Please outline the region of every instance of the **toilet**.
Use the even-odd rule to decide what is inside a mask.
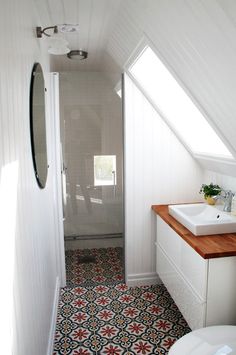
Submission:
[[[187,334],[178,340],[171,348],[168,354],[171,355],[229,355],[236,355],[236,326],[223,325],[225,326],[214,326],[202,328],[193,331]]]

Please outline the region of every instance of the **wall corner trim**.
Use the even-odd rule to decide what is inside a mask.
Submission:
[[[155,284],[159,284],[162,283],[159,277],[156,272],[151,272],[153,273],[132,274],[128,275],[127,280],[127,284],[129,287],[142,286],[147,286]]]
[[[57,312],[59,300],[60,292],[60,280],[59,276],[57,276],[56,281],[53,304],[51,318],[51,322],[49,335],[47,351],[47,355],[52,355],[53,353],[54,343],[54,339],[56,326],[57,316]]]

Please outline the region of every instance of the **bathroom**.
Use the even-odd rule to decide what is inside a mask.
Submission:
[[[5,292],[1,294],[1,300],[4,305],[2,328],[6,349],[3,354],[32,355],[49,354],[54,331],[52,324],[55,317],[56,296],[59,291],[59,279],[63,280],[63,247],[58,238],[58,215],[56,199],[57,193],[55,179],[56,174],[55,157],[59,152],[55,150],[54,121],[47,120],[48,179],[44,189],[39,189],[36,181],[32,162],[29,115],[29,97],[31,70],[35,62],[41,63],[45,77],[46,88],[50,86],[49,73],[56,72],[102,73],[113,89],[121,79],[121,74],[125,71],[125,117],[130,117],[124,128],[124,188],[125,232],[120,229],[114,233],[123,233],[125,237],[125,281],[130,286],[155,284],[159,280],[156,273],[155,236],[155,216],[151,209],[152,205],[203,201],[199,191],[202,184],[212,182],[236,192],[236,175],[235,162],[212,159],[206,156],[193,156],[166,125],[131,79],[126,70],[129,59],[143,40],[151,44],[180,80],[206,114],[219,136],[225,141],[235,158],[235,84],[236,80],[235,61],[236,6],[234,1],[227,0],[205,1],[126,1],[62,1],[12,0],[1,3],[1,81],[0,148],[1,180],[0,193],[2,246],[1,251],[1,277]],[[64,56],[49,55],[46,40],[35,37],[35,26],[47,27],[59,23],[77,23],[87,34],[81,44],[75,37],[72,48],[77,49],[77,45],[88,51],[88,58],[80,63],[68,59]],[[114,90],[114,101],[120,100]],[[113,155],[113,151],[105,154]]]

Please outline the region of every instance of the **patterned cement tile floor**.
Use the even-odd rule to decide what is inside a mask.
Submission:
[[[114,284],[109,284],[105,285],[99,284],[95,286],[83,286],[67,287],[62,289],[59,306],[54,348],[54,355],[132,355],[168,354],[169,349],[174,342],[190,330],[184,319],[163,284],[143,287],[128,288],[124,283]]]
[[[87,286],[95,286],[101,284],[106,285],[113,284],[113,285],[124,281],[123,260],[123,249],[119,247],[114,248],[85,249],[72,250],[66,251],[66,266],[67,286],[72,287],[76,285]]]

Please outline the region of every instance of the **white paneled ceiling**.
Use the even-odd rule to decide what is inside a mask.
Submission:
[[[112,30],[116,18],[123,0],[35,0],[40,20],[40,23],[35,25],[44,27],[67,23],[68,24],[79,24],[80,29],[78,33],[66,34],[65,37],[69,42],[69,47],[71,50],[76,49],[82,49],[88,52],[88,57],[85,61],[67,59],[66,55],[62,56],[51,56],[51,61],[53,70],[58,71],[87,70],[92,71],[100,70],[102,65],[103,57],[107,44],[109,36]]]
[[[102,71],[112,73],[114,68],[123,69],[127,60],[144,35],[154,46],[166,64],[170,67],[199,105],[213,127],[236,157],[236,142],[235,138],[236,126],[236,107],[235,103],[236,89],[236,0],[90,0],[33,0],[36,4],[40,20],[35,26],[46,26],[64,23],[78,23],[80,27],[79,33],[67,35],[71,49],[82,49],[88,51],[88,59],[81,61],[73,61],[64,56],[51,56],[52,64],[51,69],[57,71]]]

